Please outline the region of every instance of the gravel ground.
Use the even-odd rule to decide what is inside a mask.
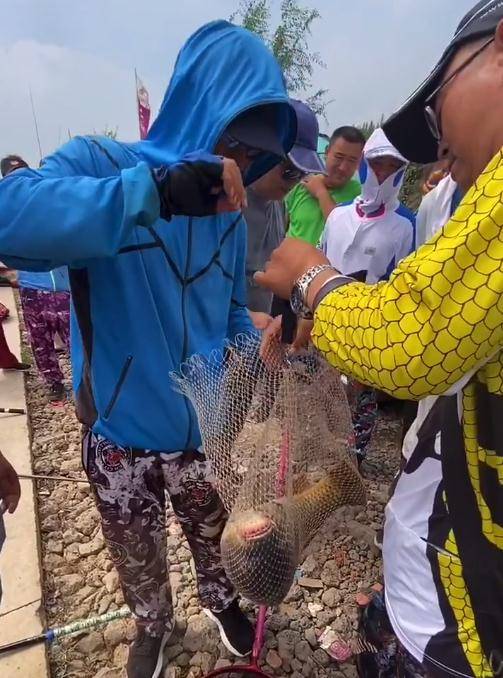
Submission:
[[[394,414],[382,413],[365,470],[369,501],[364,513],[344,508],[311,544],[299,573],[300,578],[285,601],[269,618],[262,665],[271,675],[299,678],[303,676],[357,676],[353,663],[338,665],[319,647],[318,636],[328,626],[348,637],[354,632],[356,617],[355,594],[381,578],[380,554],[373,545],[374,530],[380,526],[389,483],[398,465],[399,422]],[[117,578],[103,541],[98,518],[88,485],[65,482],[37,481],[37,490],[44,578],[45,607],[48,625],[53,626],[120,608],[124,603]],[[170,577],[176,601],[176,632],[166,649],[164,678],[198,678],[213,668],[228,664],[231,658],[220,643],[215,628],[200,612],[191,566],[190,553],[172,514],[168,514],[168,555],[170,563]],[[48,404],[46,394],[33,369],[28,377],[27,384],[35,474],[82,477],[79,440],[80,431],[70,402],[60,409]],[[134,622],[119,620],[102,629],[61,641],[50,649],[52,678],[120,678],[124,676],[128,642],[134,637]]]

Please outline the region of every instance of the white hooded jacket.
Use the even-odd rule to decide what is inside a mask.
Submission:
[[[364,161],[362,169],[362,193],[353,203],[335,208],[329,216],[321,241],[321,247],[335,268],[344,274],[349,275],[357,273],[360,280],[372,283],[387,279],[400,260],[407,256],[414,248],[415,219],[413,214],[401,204],[398,197],[403,181],[407,162],[389,142],[382,129],[378,128],[370,137],[364,149]],[[368,163],[372,158],[391,156],[403,162],[404,166],[379,185],[378,179]]]
[[[457,184],[449,174],[440,181],[438,185],[425,196],[422,201],[417,214],[417,219],[416,242],[418,247],[432,238],[449,220],[453,214],[454,198],[457,188]]]

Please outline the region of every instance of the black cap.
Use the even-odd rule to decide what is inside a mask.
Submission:
[[[499,21],[503,19],[503,0],[481,0],[469,11],[461,21],[450,44],[433,70],[428,77],[411,96],[398,112],[394,114],[383,124],[383,128],[389,140],[408,160],[418,163],[429,163],[437,160],[438,145],[427,124],[424,113],[425,102],[438,86],[445,71],[452,58],[459,48],[471,41],[494,33]]]
[[[234,119],[225,130],[230,136],[252,148],[255,148],[274,155],[282,159],[286,157],[285,149],[283,147],[283,142],[278,127],[278,116],[274,105],[261,105],[247,110]]]

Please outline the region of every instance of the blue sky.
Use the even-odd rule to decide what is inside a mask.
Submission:
[[[178,51],[188,36],[202,23],[217,18],[228,18],[240,0],[135,0],[17,0],[0,4],[0,86],[4,100],[0,110],[0,155],[14,152],[22,154],[31,162],[37,162],[38,156],[28,93],[31,86],[38,118],[43,154],[49,153],[67,138],[68,129],[74,134],[101,132],[106,126],[117,127],[120,139],[134,139],[138,136],[133,75],[135,66],[149,90],[154,114],[160,102]],[[426,75],[444,48],[463,14],[474,4],[475,0],[326,0],[301,0],[302,4],[317,8],[323,17],[314,26],[311,44],[327,65],[327,69],[317,69],[313,85],[329,89],[328,123],[319,121],[326,132],[338,124],[356,123],[388,114],[404,100]]]

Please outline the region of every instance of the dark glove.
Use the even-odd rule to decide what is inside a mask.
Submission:
[[[168,167],[163,167],[153,170],[153,176],[159,192],[161,203],[160,216],[169,221],[173,215],[199,216],[207,216],[216,214],[218,198],[222,188],[223,160],[220,156],[216,156],[205,152],[197,151],[186,155],[178,162]]]

